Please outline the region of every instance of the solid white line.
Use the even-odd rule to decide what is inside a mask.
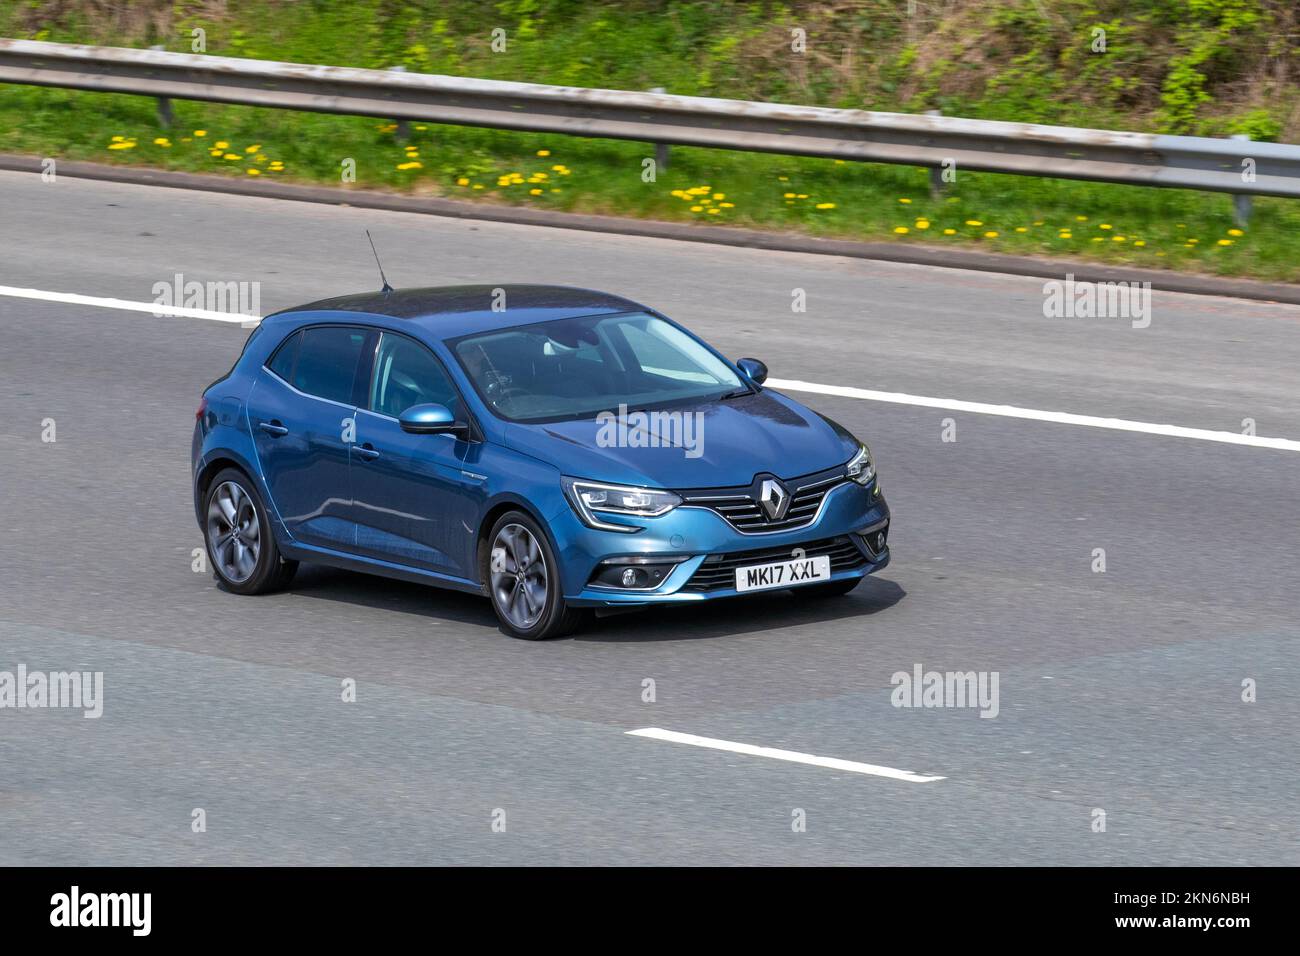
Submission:
[[[34,289],[0,286],[0,295],[78,305],[149,313],[164,316],[195,318],[241,324],[246,326],[255,325],[261,320],[255,316],[211,310],[173,306],[69,293],[52,292]]]
[[[850,772],[879,776],[912,783],[926,783],[947,779],[941,776],[928,775],[887,767],[778,749],[703,737],[657,728],[646,728],[625,732],[631,735],[748,755],[765,757],[803,764]]]
[[[774,388],[874,401],[1081,426],[1300,452],[1300,441],[1153,423],[948,399],[781,379],[768,379],[766,384]],[[236,323],[246,328],[256,326],[261,320],[254,316],[117,299],[4,286],[0,286],[0,295],[88,306]]]
[[[825,385],[794,380],[768,379],[765,384],[775,388],[883,402],[989,415],[1167,436],[1300,452],[1300,441],[1186,427],[1174,425],[1134,421],[949,399],[943,399],[841,386]]]

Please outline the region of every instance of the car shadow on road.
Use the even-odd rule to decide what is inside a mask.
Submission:
[[[848,596],[828,598],[800,598],[792,591],[777,591],[741,598],[712,601],[689,605],[645,609],[594,618],[572,636],[572,640],[588,642],[657,642],[697,640],[839,621],[849,618],[872,615],[894,606],[905,597],[906,591],[894,581],[869,576]],[[361,607],[415,615],[445,622],[496,628],[497,620],[486,597],[317,565],[304,565],[290,588],[295,596],[334,601]]]
[[[778,591],[741,598],[716,600],[693,605],[655,608],[597,618],[574,635],[574,640],[588,642],[660,642],[698,640],[840,621],[851,618],[872,615],[894,606],[906,596],[906,591],[894,581],[878,578],[867,578],[847,596],[823,598],[801,598],[793,591]]]

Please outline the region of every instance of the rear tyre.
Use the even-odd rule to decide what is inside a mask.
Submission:
[[[857,577],[816,584],[811,584],[793,589],[796,595],[809,598],[824,598],[842,596],[847,594],[856,588],[864,578]]]
[[[204,498],[204,530],[208,556],[215,577],[224,589],[240,594],[262,594],[282,588],[290,582],[297,570],[298,562],[284,559],[278,549],[267,513],[254,484],[242,471],[231,468],[219,472],[210,483]]]
[[[511,511],[500,517],[488,533],[483,570],[489,596],[503,632],[513,637],[529,640],[541,640],[561,636],[575,630],[587,617],[584,609],[568,608],[562,596],[558,565],[545,534],[533,519],[521,511]]]

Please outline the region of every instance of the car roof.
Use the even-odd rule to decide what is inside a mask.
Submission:
[[[494,285],[482,284],[376,291],[325,299],[276,312],[274,316],[286,316],[308,313],[354,313],[408,321],[441,339],[560,318],[645,311],[646,307],[624,297],[589,289],[549,285],[510,284]]]

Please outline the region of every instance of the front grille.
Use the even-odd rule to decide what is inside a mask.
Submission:
[[[709,555],[681,590],[689,592],[701,592],[735,588],[735,568],[794,559],[793,547],[802,549],[804,557],[830,556],[831,573],[854,569],[868,563],[868,559],[847,535],[792,546],[761,549],[717,555]]]
[[[755,488],[711,489],[681,493],[685,505],[706,508],[722,516],[734,528],[743,533],[763,533],[798,529],[811,523],[818,513],[826,494],[848,480],[841,469],[832,474],[822,473],[784,483],[790,494],[789,507],[783,516],[776,520],[769,519],[760,502]]]

